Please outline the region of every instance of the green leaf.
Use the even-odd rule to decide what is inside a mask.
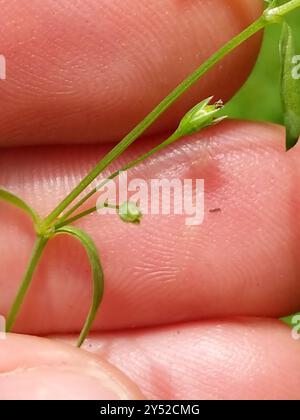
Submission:
[[[93,297],[92,302],[89,313],[86,320],[77,343],[77,346],[80,347],[88,335],[98,310],[103,297],[104,287],[104,275],[99,256],[98,251],[92,239],[86,233],[79,229],[72,226],[64,226],[66,227],[59,228],[56,232],[56,234],[67,234],[72,236],[79,240],[85,249],[87,253],[92,270],[93,280]]]
[[[27,215],[29,215],[35,224],[37,224],[41,221],[37,213],[26,203],[20,198],[13,194],[7,191],[0,188],[0,200],[2,200],[8,202],[8,203],[13,205],[24,211]]]
[[[30,260],[23,277],[20,287],[10,310],[7,317],[6,332],[11,331],[19,312],[22,305],[27,292],[30,286],[36,269],[42,257],[45,248],[49,240],[47,237],[37,236]]]
[[[295,75],[295,62],[294,64],[295,50],[292,29],[286,22],[283,25],[282,35],[280,45],[282,71],[281,72],[281,92],[284,114],[284,121],[287,133],[286,145],[287,150],[291,149],[298,141],[300,133],[300,82]]]

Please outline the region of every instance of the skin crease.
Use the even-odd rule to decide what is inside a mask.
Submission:
[[[204,178],[206,183],[206,216],[202,226],[187,228],[182,217],[156,218],[146,215],[141,226],[125,225],[109,215],[101,222],[97,215],[79,223],[93,236],[101,254],[106,276],[105,301],[94,326],[94,333],[84,345],[93,355],[58,342],[26,336],[10,335],[0,342],[0,399],[41,399],[45,398],[102,399],[137,398],[298,399],[300,379],[299,341],[292,340],[290,330],[277,321],[261,318],[281,316],[299,309],[298,275],[299,221],[299,145],[287,154],[284,150],[284,133],[281,127],[243,122],[227,122],[193,137],[182,140],[132,172],[132,176]],[[10,59],[11,78],[0,85],[2,99],[6,104],[0,115],[0,138],[4,147],[0,155],[0,185],[23,197],[44,215],[64,196],[111,145],[26,147],[13,149],[8,146],[48,143],[95,142],[101,129],[103,142],[114,139],[129,128],[196,65],[195,54],[201,51],[200,61],[256,17],[262,1],[219,1],[212,15],[212,1],[165,1],[163,10],[169,12],[155,20],[146,0],[135,5],[143,30],[154,30],[163,50],[158,56],[143,47],[145,41],[130,28],[126,46],[117,47],[118,38],[128,23],[130,14],[122,9],[126,2],[64,1],[59,3],[14,1],[0,0],[4,52]],[[86,257],[80,246],[69,238],[58,238],[49,247],[35,278],[15,330],[23,333],[50,334],[73,343],[87,311],[90,300],[90,275]],[[33,233],[29,221],[18,211],[0,202],[0,313],[6,314],[16,291],[33,243]],[[257,54],[258,38],[242,48],[214,72],[154,129],[161,130],[176,124],[177,116],[186,106],[215,89],[217,97],[230,96],[244,79]],[[126,83],[118,77],[123,63],[111,67],[112,57],[131,57],[136,52],[132,83]],[[146,150],[166,136],[161,135],[142,139],[121,159],[126,161]],[[100,63],[99,56],[114,70],[106,82],[107,90],[94,76],[95,62]],[[76,68],[72,59],[78,56],[78,37],[88,52]],[[107,25],[95,25],[103,7],[111,13],[101,19]],[[110,39],[107,49],[95,42],[96,29],[99,39]],[[88,33],[78,26],[83,16],[88,20]],[[185,58],[180,66],[177,61],[182,50]],[[212,20],[221,31],[210,30]],[[178,22],[175,38],[173,33],[174,21]],[[213,208],[220,208],[221,212],[209,213]],[[87,81],[97,80],[97,84],[90,85]],[[136,42],[130,50],[134,33]],[[117,112],[111,117],[112,105]],[[235,318],[242,315],[253,318]]]

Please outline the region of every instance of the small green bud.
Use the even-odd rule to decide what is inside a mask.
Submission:
[[[122,221],[126,222],[127,223],[140,223],[142,216],[142,214],[140,210],[136,204],[132,202],[124,202],[119,208],[119,215]]]
[[[190,135],[201,130],[202,129],[218,123],[228,117],[224,117],[216,118],[216,114],[223,108],[223,102],[219,101],[213,104],[209,104],[214,97],[209,97],[191,109],[182,119],[176,132],[181,136]]]

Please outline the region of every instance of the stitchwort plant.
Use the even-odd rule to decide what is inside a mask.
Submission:
[[[104,288],[104,275],[98,251],[92,239],[83,231],[72,225],[74,222],[97,211],[96,207],[81,211],[82,205],[110,180],[118,177],[122,171],[130,169],[179,139],[197,132],[205,128],[222,121],[225,117],[221,116],[220,112],[223,106],[221,101],[213,102],[213,96],[199,103],[183,117],[174,133],[158,146],[111,174],[107,179],[87,193],[86,191],[99,175],[152,125],[179,97],[200,80],[202,76],[240,45],[255,34],[269,25],[276,24],[282,25],[282,35],[280,45],[281,63],[281,89],[287,135],[286,142],[287,151],[297,143],[300,133],[300,90],[299,81],[293,75],[293,59],[295,55],[292,30],[285,20],[286,15],[300,7],[300,0],[267,0],[264,12],[257,20],[227,43],[191,74],[179,85],[173,91],[106,155],[99,162],[46,218],[41,218],[39,214],[20,198],[10,192],[0,189],[0,198],[24,211],[32,221],[36,235],[35,245],[17,295],[9,312],[6,325],[6,330],[11,331],[31,283],[35,271],[42,257],[45,248],[51,239],[58,235],[70,235],[81,243],[87,254],[92,270],[93,294],[90,309],[78,340],[78,347],[82,344],[89,332],[102,300]],[[137,224],[141,222],[142,215],[135,203],[127,202],[115,207],[122,221]],[[101,207],[111,207],[110,203],[104,202]]]

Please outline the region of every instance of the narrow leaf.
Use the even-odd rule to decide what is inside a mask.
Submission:
[[[92,270],[93,280],[93,297],[92,302],[89,313],[86,320],[77,343],[78,347],[80,347],[88,335],[98,310],[103,297],[104,287],[104,279],[103,270],[101,265],[99,256],[98,251],[92,239],[86,233],[79,229],[72,226],[66,226],[57,230],[55,234],[67,234],[72,236],[79,240],[85,249],[87,253]]]
[[[281,76],[281,92],[284,114],[284,123],[286,127],[287,134],[286,143],[286,149],[288,150],[295,146],[298,141],[300,133],[300,80],[296,77],[295,70],[295,64],[294,60],[295,54],[295,50],[292,29],[287,23],[283,23],[283,27],[281,41],[280,45],[282,69]]]
[[[29,215],[35,224],[38,224],[40,220],[38,214],[26,203],[20,198],[13,194],[7,191],[0,188],[0,200],[2,200],[8,202],[8,203],[13,205],[24,211],[27,215]]]

